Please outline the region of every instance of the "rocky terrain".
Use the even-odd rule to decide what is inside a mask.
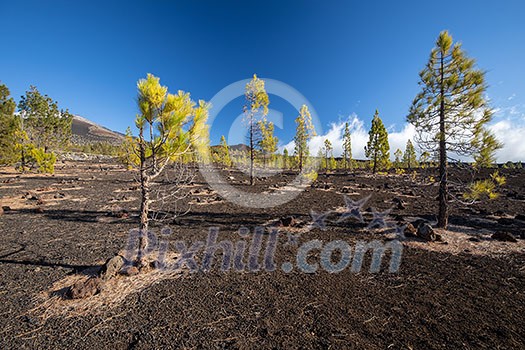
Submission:
[[[192,272],[188,266],[163,274],[155,272],[116,277],[93,297],[72,300],[67,297],[68,288],[75,282],[97,272],[107,259],[122,251],[126,246],[130,230],[137,227],[138,199],[137,175],[110,161],[88,161],[67,161],[57,165],[56,175],[20,174],[6,167],[0,170],[0,316],[0,349],[69,348],[85,349],[92,348],[137,349],[165,348],[368,349],[375,348],[404,349],[497,348],[516,349],[525,347],[525,325],[523,314],[525,307],[525,172],[521,170],[500,170],[508,178],[497,199],[473,204],[461,203],[461,183],[471,180],[471,173],[462,169],[452,169],[452,204],[449,230],[436,230],[424,240],[420,228],[435,221],[437,186],[432,180],[433,170],[420,171],[417,175],[374,175],[364,172],[321,174],[315,183],[286,204],[266,209],[245,208],[228,202],[198,175],[183,186],[185,195],[174,210],[171,219],[152,228],[169,246],[167,261],[171,264],[180,256],[177,241],[185,241],[188,248],[196,241],[205,241],[211,227],[219,228],[219,241],[250,242],[257,226],[278,229],[274,271],[220,271],[221,251],[217,253],[211,269]],[[397,242],[400,228],[409,236],[408,224],[413,226],[412,236],[400,240],[403,250],[398,272],[389,273],[390,254],[386,254],[377,273],[369,272],[370,254],[366,258],[358,274],[349,267],[338,273],[330,273],[321,268],[314,273],[304,273],[294,261],[302,244],[315,239],[327,243],[340,239],[353,247],[360,241]],[[222,170],[223,177],[239,190],[264,193],[284,190],[295,174],[287,172],[265,179],[258,179],[253,187],[248,186],[246,176],[238,171]],[[348,205],[361,202],[362,221],[349,214]],[[307,257],[310,264],[320,264],[319,249]],[[172,235],[159,235],[164,224],[172,229]],[[382,216],[386,225],[369,225]],[[202,264],[202,252],[196,255],[196,261]],[[488,177],[488,171],[474,177]],[[264,242],[269,239],[269,231],[265,231]],[[331,259],[342,258],[335,252]]]

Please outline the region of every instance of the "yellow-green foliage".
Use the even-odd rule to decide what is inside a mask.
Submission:
[[[401,175],[405,174],[405,170],[401,168],[397,168],[396,170],[396,174],[399,175]]]
[[[496,198],[500,195],[496,191],[497,187],[502,186],[506,183],[506,179],[504,176],[500,175],[498,171],[491,174],[490,179],[480,180],[473,183],[469,185],[468,191],[463,195],[465,199],[472,200],[477,201],[475,200],[487,199],[491,200]]]
[[[477,181],[469,185],[468,191],[463,195],[465,199],[474,200],[479,200],[485,198],[492,199],[497,198],[498,194],[494,192],[496,186],[494,182],[488,179],[484,180]]]
[[[491,178],[498,186],[502,186],[506,183],[506,179],[504,176],[500,175],[498,171],[495,171],[492,175],[491,173]]]
[[[54,166],[56,162],[56,155],[53,153],[46,153],[43,148],[32,148],[30,154],[31,158],[34,160],[38,167],[40,172],[45,173],[54,173]]]
[[[306,179],[307,179],[312,182],[316,181],[318,176],[318,174],[315,170],[311,170],[311,171],[303,173],[303,177]]]

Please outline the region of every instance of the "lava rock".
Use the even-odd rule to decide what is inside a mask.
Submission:
[[[492,239],[499,240],[497,241],[512,242],[514,243],[518,241],[517,240],[511,233],[504,231],[498,231],[492,235]]]
[[[279,225],[285,227],[287,227],[294,226],[295,222],[295,220],[293,216],[288,216],[290,217],[285,217],[280,219],[279,221]]]
[[[94,295],[100,292],[102,284],[102,280],[97,277],[91,277],[86,280],[82,280],[77,282],[70,287],[67,293],[67,297],[74,299],[83,299]]]
[[[436,241],[437,239],[436,235],[432,227],[427,223],[420,224],[417,230],[417,236],[427,241]]]
[[[470,237],[468,240],[472,242],[481,242],[481,240],[477,237]]]
[[[127,276],[134,276],[140,273],[137,267],[135,266],[128,266],[124,268],[120,271],[121,276],[122,275]]]
[[[100,271],[99,275],[103,280],[107,280],[113,277],[121,270],[125,263],[125,259],[121,256],[117,255],[107,260],[105,264],[102,267]]]
[[[417,231],[415,227],[410,223],[408,223],[405,228],[404,231],[405,238],[406,237],[417,237]]]
[[[6,212],[11,211],[11,207],[7,206],[3,206],[1,207],[4,212]]]

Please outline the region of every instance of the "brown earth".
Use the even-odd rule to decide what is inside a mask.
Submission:
[[[289,203],[269,209],[244,208],[223,200],[199,177],[183,188],[193,193],[180,203],[177,212],[189,211],[168,223],[172,230],[168,257],[172,263],[178,257],[175,241],[193,242],[206,239],[210,227],[219,227],[219,240],[250,241],[252,236],[240,236],[239,229],[281,222],[275,259],[277,269],[272,272],[220,272],[221,255],[216,255],[212,271],[191,273],[187,270],[114,277],[99,294],[84,300],[63,299],[68,286],[93,273],[109,258],[122,251],[126,245],[129,230],[137,226],[138,193],[135,175],[114,164],[77,162],[58,165],[56,175],[20,174],[4,168],[0,175],[0,195],[4,213],[0,215],[0,349],[89,348],[139,349],[164,348],[267,348],[278,349],[351,348],[432,349],[525,348],[525,242],[523,238],[525,222],[515,218],[525,213],[525,171],[504,170],[508,183],[501,189],[499,198],[470,205],[460,203],[460,182],[467,182],[472,176],[467,170],[452,169],[453,198],[449,231],[437,230],[445,242],[424,242],[411,238],[404,241],[401,267],[397,273],[388,273],[389,254],[385,256],[380,273],[368,273],[368,259],[360,273],[353,273],[349,267],[337,274],[321,270],[310,275],[297,270],[285,274],[280,267],[284,262],[294,263],[299,244],[315,239],[324,241],[343,240],[353,247],[357,241],[388,240],[394,238],[391,230],[370,229],[353,219],[337,222],[345,205],[343,193],[356,200],[372,195],[363,207],[365,222],[372,220],[372,213],[392,209],[388,217],[391,223],[421,219],[434,221],[437,187],[428,177],[434,172],[428,169],[415,175],[373,175],[362,173],[320,175],[315,187],[310,187]],[[246,178],[242,173],[223,171],[239,189],[257,192],[274,191],[295,176],[290,172],[261,180],[253,187],[246,186]],[[312,225],[310,210],[320,213],[331,212],[326,219],[326,231]],[[518,239],[517,243],[493,240],[492,233],[506,231]],[[314,251],[308,262],[319,262],[319,251]],[[395,205],[401,198],[404,210]],[[293,222],[293,228],[281,223]],[[486,171],[476,177],[487,177]]]

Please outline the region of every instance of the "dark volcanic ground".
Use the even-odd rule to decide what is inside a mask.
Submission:
[[[112,164],[76,163],[63,165],[54,176],[27,174],[20,176],[6,170],[0,174],[2,205],[12,207],[0,216],[0,349],[70,348],[158,349],[171,348],[347,348],[438,349],[463,348],[525,348],[525,268],[524,239],[514,243],[498,242],[490,239],[490,232],[503,230],[519,236],[524,230],[525,222],[515,219],[516,214],[525,214],[525,172],[506,170],[507,182],[497,200],[467,206],[456,201],[452,203],[451,227],[468,227],[481,242],[471,242],[468,235],[461,236],[469,248],[455,255],[446,250],[454,244],[426,243],[431,250],[405,243],[401,267],[398,273],[389,274],[386,255],[380,273],[352,273],[349,268],[334,274],[321,270],[311,275],[295,270],[287,274],[280,269],[282,262],[293,262],[298,247],[290,243],[285,232],[280,233],[275,260],[278,269],[273,272],[221,272],[217,267],[221,257],[217,255],[211,272],[184,273],[180,278],[160,280],[127,296],[124,301],[81,314],[43,316],[41,295],[53,291],[53,284],[101,263],[125,247],[128,231],[136,226],[137,190],[133,175]],[[372,195],[364,207],[383,211],[392,207],[392,199],[399,196],[406,204],[404,209],[393,208],[390,219],[420,217],[433,220],[437,187],[429,182],[427,172],[416,176],[371,175],[367,173],[320,175],[317,184],[329,184],[328,189],[310,188],[285,205],[268,209],[244,208],[218,199],[198,177],[188,199],[195,203],[187,214],[169,223],[174,232],[169,250],[175,251],[174,242],[181,239],[189,243],[205,239],[209,227],[220,227],[219,240],[240,241],[238,230],[242,225],[251,229],[289,215],[304,223],[311,222],[310,210],[324,212],[344,206],[343,187],[354,200]],[[327,228],[302,229],[299,244],[315,238],[326,242],[338,239],[353,245],[358,240],[384,240],[386,236],[351,220],[336,223],[339,213],[334,212],[327,217]],[[276,184],[281,186],[294,176],[290,173],[259,181],[250,191],[263,191]],[[470,174],[453,168],[452,182],[467,181]],[[246,190],[244,175],[232,171],[233,183]],[[476,244],[495,248],[483,254],[474,254]],[[319,262],[319,251],[308,261]],[[185,202],[178,207],[179,211],[188,208]]]

